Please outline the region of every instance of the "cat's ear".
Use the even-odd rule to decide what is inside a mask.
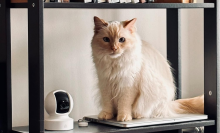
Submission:
[[[135,18],[133,19],[128,21],[124,21],[124,28],[127,29],[132,32],[135,32],[136,28],[135,29],[135,24],[137,19]]]
[[[108,26],[108,23],[104,21],[104,20],[99,18],[95,16],[94,17],[94,25],[95,23],[94,31],[96,32],[101,29],[103,28],[101,27],[103,27],[106,26],[104,27]]]

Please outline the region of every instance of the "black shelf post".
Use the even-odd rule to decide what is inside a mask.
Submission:
[[[8,0],[0,0],[0,92],[0,103],[1,107],[0,112],[0,133],[10,133],[12,130],[12,110],[11,91],[11,47],[10,18],[10,1]]]
[[[181,30],[180,21],[181,23],[180,9],[167,9],[167,47],[167,58],[170,63],[171,63],[171,67],[175,70],[173,70],[173,74],[176,85],[176,99],[180,99],[181,97],[181,42],[180,38],[181,38],[180,32],[181,34]],[[180,130],[171,131],[177,133],[182,133],[182,132],[181,128]]]
[[[171,67],[175,70],[173,72],[176,85],[176,98],[179,99],[181,98],[181,42],[180,38],[181,38],[180,32],[181,34],[181,30],[180,21],[181,23],[180,9],[167,9],[167,58],[170,63],[171,63]]]
[[[204,94],[205,98],[204,105],[205,112],[209,117],[209,119],[211,119],[215,120],[216,124],[213,126],[207,127],[205,128],[205,132],[210,133],[219,133],[220,131],[220,102],[219,104],[220,96],[220,90],[219,92],[220,84],[220,39],[220,34],[219,30],[220,18],[219,14],[220,10],[220,1],[216,0],[204,0],[205,4],[210,2],[215,3],[215,8],[211,9],[204,9],[204,64],[205,62],[204,67],[205,68],[204,75],[205,73],[204,82]]]
[[[32,133],[44,133],[44,68],[43,47],[43,7],[44,5],[43,0],[29,0],[28,3],[28,53],[29,81],[29,131]]]

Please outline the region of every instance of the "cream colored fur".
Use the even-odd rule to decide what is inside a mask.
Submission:
[[[98,17],[94,17],[95,26],[94,31],[94,35],[92,41],[92,54],[98,78],[98,84],[100,95],[100,103],[102,110],[99,115],[99,119],[110,119],[117,115],[117,121],[128,121],[133,119],[131,118],[154,117],[161,117],[172,116],[176,114],[175,112],[176,108],[173,107],[174,103],[173,101],[175,96],[175,86],[170,66],[166,59],[156,50],[152,46],[141,40],[136,31],[135,25],[136,19],[133,19],[129,21],[124,21],[120,22],[116,21],[112,22],[106,22]],[[110,40],[110,42],[106,42],[102,39],[107,36]],[[125,37],[125,42],[118,42],[121,37]],[[178,106],[178,103],[174,104]]]
[[[196,97],[195,98],[185,99],[180,99],[173,102],[173,106],[175,110],[175,112],[179,113],[180,114],[190,113],[199,114],[204,114],[204,95]]]

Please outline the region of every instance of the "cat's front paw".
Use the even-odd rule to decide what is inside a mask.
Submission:
[[[124,113],[122,114],[118,114],[117,119],[117,121],[121,121],[121,122],[125,121],[129,121],[132,120],[132,116],[129,114]]]
[[[102,120],[106,120],[111,119],[114,117],[113,113],[109,113],[105,111],[101,111],[98,116],[98,119]]]

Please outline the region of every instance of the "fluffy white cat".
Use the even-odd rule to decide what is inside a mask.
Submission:
[[[99,115],[99,119],[111,119],[117,115],[117,121],[128,121],[133,119],[131,118],[154,117],[161,117],[172,116],[178,113],[187,113],[191,111],[185,111],[179,106],[178,102],[173,102],[175,95],[175,85],[170,66],[167,60],[156,50],[148,44],[140,39],[139,35],[137,34],[135,26],[136,18],[129,21],[124,21],[120,22],[116,21],[112,22],[107,22],[97,17],[94,17],[95,28],[94,29],[94,35],[92,41],[92,54],[98,78],[98,84],[100,95],[100,103],[102,110]]]

